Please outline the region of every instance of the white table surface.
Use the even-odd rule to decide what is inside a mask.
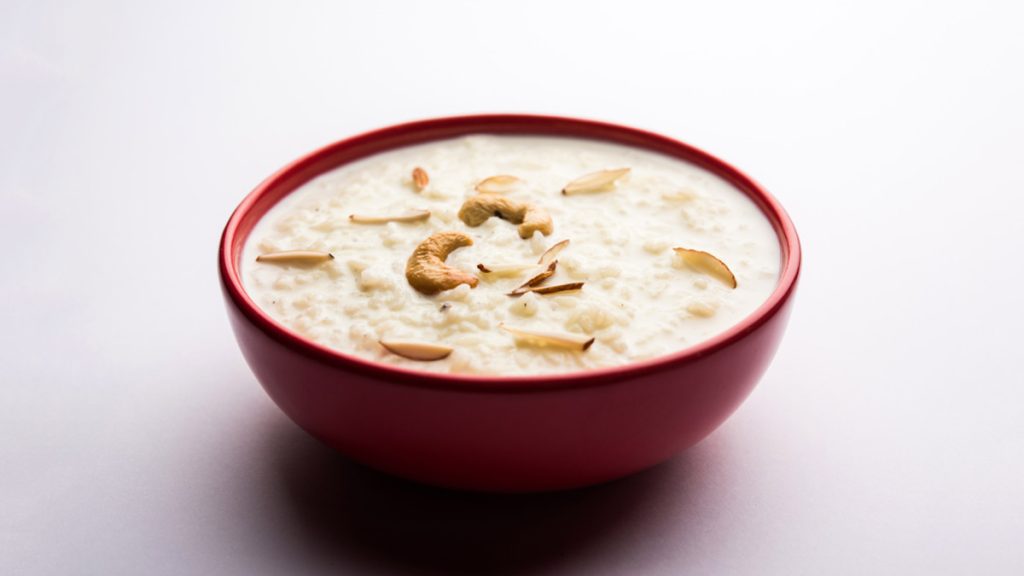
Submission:
[[[1024,14],[1017,3],[736,3],[542,2],[313,3],[97,2],[3,1],[0,13],[0,574],[304,574],[308,573],[765,574],[1024,574],[1024,379],[1021,374],[1024,314]],[[244,365],[226,321],[215,272],[217,237],[232,208],[258,181],[292,158],[337,138],[411,118],[486,111],[542,112],[598,118],[660,131],[723,156],[765,184],[788,208],[802,235],[806,260],[794,318],[775,362],[746,404],[705,442],[649,473],[598,488],[554,495],[503,497],[462,494],[421,487],[365,471],[309,439],[275,408]]]

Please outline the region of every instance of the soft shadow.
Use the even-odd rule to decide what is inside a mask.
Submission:
[[[595,487],[555,493],[516,495],[498,495],[453,491],[426,486],[384,475],[352,462],[309,437],[289,423],[279,422],[271,427],[267,457],[278,486],[266,491],[274,497],[280,495],[288,526],[277,526],[303,541],[303,553],[317,555],[316,563],[336,566],[357,564],[395,572],[452,574],[532,572],[568,563],[645,521],[644,516],[658,516],[657,509],[702,487],[686,454],[660,466],[628,478]]]

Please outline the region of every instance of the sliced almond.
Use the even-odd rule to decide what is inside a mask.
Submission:
[[[676,202],[687,202],[695,200],[698,197],[696,193],[689,189],[682,189],[673,193],[665,193],[661,195],[663,199]]]
[[[706,303],[700,302],[693,302],[686,306],[686,310],[692,315],[705,318],[713,316],[715,313],[715,309]]]
[[[417,191],[421,191],[425,189],[429,183],[430,179],[428,174],[422,167],[415,167],[412,172],[412,179]]]
[[[689,267],[715,278],[734,289],[738,286],[735,276],[726,264],[716,257],[707,252],[678,247],[673,249],[683,260]]]
[[[554,275],[557,265],[557,260],[554,260],[548,265],[546,269],[531,278],[511,292],[509,295],[520,295],[525,293],[530,288],[538,285],[548,278]]]
[[[418,361],[434,361],[443,359],[449,356],[452,352],[454,348],[448,346],[432,343],[412,341],[384,340],[379,340],[379,344],[387,350],[392,353],[405,358]]]
[[[562,194],[568,195],[572,194],[596,192],[606,189],[613,185],[616,181],[630,172],[630,168],[619,168],[621,169],[604,170],[588,174],[574,180],[565,186],[562,190]]]
[[[513,335],[518,340],[540,346],[553,346],[572,350],[585,351],[593,344],[596,338],[585,335],[572,333],[541,331],[528,330],[508,327],[502,324],[498,326]]]
[[[325,262],[334,259],[334,255],[328,252],[305,250],[297,250],[293,251],[285,251],[258,255],[255,260],[258,262],[280,264],[310,265]]]
[[[475,186],[475,190],[480,193],[496,193],[500,194],[510,192],[522,182],[518,177],[509,175],[495,175],[481,181]]]
[[[573,291],[582,289],[584,282],[575,282],[549,286],[521,287],[507,294],[509,296],[519,296],[531,292],[542,295],[550,294],[568,291]]]
[[[476,267],[485,274],[501,277],[510,276],[516,276],[527,270],[535,268],[538,265],[529,263],[488,265],[480,262]]]
[[[565,239],[553,245],[543,253],[538,261],[538,264],[543,265],[547,265],[551,263],[563,249],[567,247],[569,243],[569,239]]]
[[[350,221],[359,224],[369,224],[373,225],[384,224],[391,222],[402,222],[406,223],[425,220],[429,218],[431,214],[429,210],[416,210],[404,214],[391,216],[375,216],[359,215],[353,214],[349,216]]]

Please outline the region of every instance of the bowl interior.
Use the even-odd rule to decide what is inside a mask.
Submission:
[[[766,191],[739,170],[719,159],[687,144],[650,132],[601,122],[559,117],[527,115],[479,115],[436,119],[402,124],[366,133],[334,143],[301,157],[265,180],[244,199],[229,219],[221,240],[219,266],[224,292],[249,319],[278,341],[292,349],[347,369],[385,378],[392,382],[448,388],[497,389],[508,390],[593,385],[617,381],[629,376],[658,370],[706,354],[743,336],[776,312],[794,288],[800,269],[800,245],[794,226],[781,205]],[[433,141],[480,133],[515,135],[555,136],[600,140],[654,151],[701,167],[724,179],[747,195],[770,221],[779,239],[782,260],[779,280],[774,291],[762,305],[734,326],[710,339],[668,355],[620,366],[559,374],[520,376],[489,376],[431,373],[380,363],[323,346],[279,324],[257,306],[243,288],[239,267],[242,249],[255,224],[279,201],[312,178],[345,164],[388,150]]]

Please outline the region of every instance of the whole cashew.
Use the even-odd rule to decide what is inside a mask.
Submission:
[[[475,227],[480,225],[492,216],[498,217],[518,225],[519,235],[525,239],[532,237],[535,231],[539,231],[546,236],[551,234],[553,230],[552,220],[549,214],[543,209],[532,204],[517,202],[499,194],[491,193],[481,193],[467,199],[462,206],[458,215],[460,219],[470,227]]]
[[[452,289],[461,284],[467,284],[471,287],[475,287],[479,281],[477,277],[445,264],[445,260],[450,253],[458,248],[472,245],[473,241],[467,234],[450,231],[435,233],[419,244],[407,262],[406,277],[410,285],[419,292],[429,295]]]

